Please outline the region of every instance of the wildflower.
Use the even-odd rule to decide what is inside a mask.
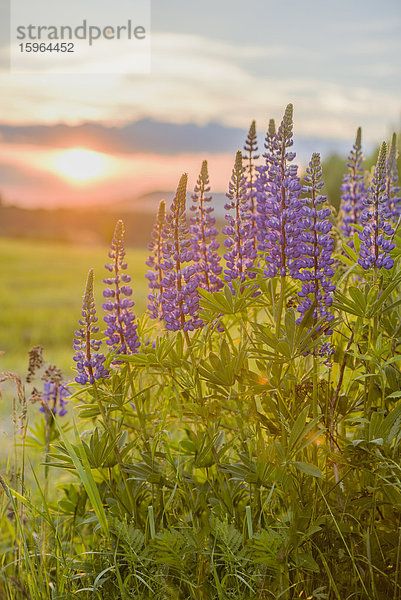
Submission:
[[[58,368],[51,364],[46,370],[42,378],[44,380],[43,393],[41,396],[42,406],[39,411],[49,414],[49,412],[55,415],[57,414],[61,417],[67,415],[66,405],[68,401],[67,399],[70,395],[70,393],[63,381],[62,373]]]
[[[218,253],[219,244],[217,240],[218,232],[216,225],[216,219],[212,216],[213,208],[210,204],[211,198],[208,194],[210,190],[207,161],[205,160],[202,164],[201,170],[192,197],[193,203],[191,209],[195,214],[191,217],[189,230],[192,250],[192,256],[193,260],[198,266],[197,272],[198,278],[198,286],[211,292],[220,290],[223,284],[219,276],[223,270],[220,264],[220,257]]]
[[[302,232],[300,239],[302,246],[302,256],[298,260],[299,278],[302,282],[302,287],[298,295],[302,300],[298,310],[302,316],[298,319],[299,323],[303,316],[308,310],[313,309],[313,317],[314,321],[322,319],[327,323],[321,326],[327,336],[333,332],[329,324],[334,318],[330,311],[333,300],[331,292],[336,288],[331,279],[334,275],[332,254],[334,249],[334,241],[330,233],[332,225],[328,219],[331,213],[330,208],[323,207],[327,200],[326,196],[321,195],[320,191],[324,185],[319,153],[314,153],[306,171],[302,192],[306,195],[303,200],[304,204],[302,211]],[[328,350],[327,344],[323,350]]]
[[[258,209],[262,226],[261,233],[260,249],[266,253],[266,264],[265,273],[266,277],[273,277],[278,273],[283,277],[289,274],[293,277],[297,277],[296,259],[302,254],[299,242],[300,222],[300,211],[302,204],[299,198],[301,186],[297,172],[297,166],[288,164],[295,158],[295,153],[287,151],[293,144],[293,107],[290,103],[285,110],[284,117],[274,138],[269,135],[267,143],[269,152],[267,152],[266,165],[267,169],[261,171],[259,175],[258,193]]]
[[[249,220],[248,233],[248,237],[250,241],[250,257],[256,261],[258,244],[257,237],[258,228],[257,221],[257,201],[256,178],[256,170],[255,161],[259,158],[256,131],[256,125],[255,121],[252,121],[244,147],[245,157],[246,190],[248,207],[248,216]]]
[[[131,310],[135,303],[130,297],[132,294],[132,289],[130,285],[131,277],[124,272],[127,268],[127,263],[124,261],[126,252],[124,246],[124,224],[120,219],[116,225],[114,234],[108,255],[112,262],[105,265],[105,268],[112,273],[112,277],[107,278],[102,281],[107,285],[110,286],[103,291],[103,295],[106,299],[103,307],[108,314],[103,318],[107,326],[105,333],[107,345],[114,347],[119,354],[131,354],[136,352],[140,344],[137,333],[137,326],[135,322],[135,316]]]
[[[186,199],[187,175],[183,174],[181,178],[173,201],[170,210],[163,233],[163,245],[162,249],[163,257],[161,265],[164,274],[161,284],[163,289],[160,298],[161,317],[164,322],[166,329],[188,331],[199,327],[203,324],[198,314],[199,304],[197,267],[193,264],[186,264],[192,262],[193,254],[188,234],[185,205]]]
[[[249,235],[248,202],[247,203],[246,183],[242,161],[242,153],[238,150],[227,195],[230,202],[225,205],[226,210],[230,211],[233,210],[233,214],[227,213],[225,217],[229,224],[223,228],[222,232],[227,236],[224,242],[224,246],[228,250],[224,256],[226,260],[225,279],[228,283],[238,278],[242,283],[249,274],[248,269],[254,266],[254,253],[252,249],[252,240]]]
[[[94,285],[94,273],[92,268],[88,274],[83,302],[83,306],[79,323],[79,327],[75,332],[73,347],[75,351],[74,360],[76,364],[79,375],[75,378],[76,382],[84,385],[88,383],[93,384],[97,379],[108,377],[110,372],[104,367],[105,356],[99,352],[101,345],[101,341],[93,339],[93,335],[99,332],[99,327],[95,324],[98,320],[96,314],[93,285]]]
[[[371,183],[368,196],[365,200],[365,206],[362,214],[361,221],[364,226],[363,231],[359,233],[361,244],[358,262],[364,269],[369,269],[373,267],[391,269],[395,261],[390,256],[390,252],[395,246],[391,239],[394,232],[388,220],[388,198],[386,188],[386,154],[387,148],[384,142],[380,149],[376,166]]]
[[[386,186],[387,206],[386,217],[396,223],[401,214],[401,195],[400,197],[401,187],[397,185],[398,181],[397,158],[398,160],[397,143],[397,138],[394,132],[392,138],[386,162]]]
[[[363,155],[361,147],[361,128],[359,127],[356,135],[356,139],[347,161],[348,172],[343,177],[341,189],[341,207],[343,215],[343,222],[341,228],[346,238],[351,237],[354,232],[353,225],[360,223],[360,218],[367,194],[363,168]]]
[[[264,145],[265,151],[263,155],[265,159],[265,164],[256,167],[257,175],[255,184],[256,190],[256,199],[257,217],[256,215],[258,248],[261,252],[265,252],[268,247],[265,242],[267,229],[266,220],[266,191],[268,171],[270,160],[273,154],[273,144],[276,134],[276,128],[274,119],[270,119],[268,128],[265,139]]]
[[[161,200],[159,205],[157,217],[152,233],[149,249],[152,253],[146,262],[150,269],[146,275],[149,282],[148,309],[152,319],[158,318],[160,311],[160,299],[163,292],[162,280],[163,278],[162,262],[163,258],[162,250],[163,244],[163,233],[166,221],[166,212],[165,201]]]

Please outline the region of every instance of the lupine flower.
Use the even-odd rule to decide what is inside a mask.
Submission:
[[[397,161],[398,157],[397,146],[397,137],[395,133],[393,133],[392,139],[389,150],[386,163],[386,184],[387,206],[387,217],[396,223],[401,214],[401,187],[397,185],[398,183],[398,178]]]
[[[331,292],[336,288],[331,279],[334,275],[332,254],[334,249],[334,241],[330,233],[332,225],[329,219],[331,213],[330,208],[323,207],[327,200],[326,196],[321,195],[320,191],[324,185],[319,153],[314,153],[305,174],[302,192],[305,196],[303,200],[304,205],[302,209],[302,233],[299,239],[302,247],[302,257],[298,259],[299,278],[302,282],[302,287],[298,295],[302,300],[298,310],[302,316],[298,319],[299,323],[303,316],[308,310],[313,309],[313,321],[324,319],[325,324],[320,327],[329,336],[332,332],[329,324],[334,318],[330,311],[333,300]],[[325,351],[329,349],[325,347]]]
[[[220,257],[218,253],[219,244],[217,240],[218,232],[216,225],[216,219],[212,216],[213,208],[210,204],[211,198],[208,194],[210,190],[207,161],[205,160],[202,164],[201,170],[192,196],[193,204],[190,209],[196,214],[190,219],[190,226],[189,231],[192,250],[192,259],[197,264],[198,286],[211,292],[218,291],[224,285],[219,276],[223,270],[220,264]]]
[[[42,406],[39,410],[46,414],[50,413],[54,415],[58,414],[61,417],[67,415],[66,405],[68,401],[67,399],[71,394],[63,382],[62,371],[53,365],[50,365],[46,370],[42,378],[44,380],[43,391],[41,396]]]
[[[256,130],[256,125],[255,121],[252,121],[244,147],[245,172],[246,180],[246,189],[249,217],[248,237],[251,241],[252,257],[256,261],[258,244],[257,237],[258,230],[257,219],[257,202],[256,179],[256,170],[255,161],[259,158]]]
[[[341,228],[346,238],[351,237],[355,231],[352,225],[360,224],[360,218],[365,202],[367,194],[367,190],[364,177],[363,162],[363,155],[361,147],[361,128],[359,127],[356,135],[356,139],[347,161],[348,172],[343,177],[341,189],[341,206],[343,214],[343,222]]]
[[[258,195],[258,210],[260,215],[261,233],[260,249],[266,253],[266,266],[265,273],[266,277],[273,277],[278,273],[283,277],[289,274],[293,277],[297,277],[297,269],[296,262],[301,253],[299,242],[300,226],[300,211],[302,204],[299,198],[301,186],[297,171],[297,166],[288,164],[295,158],[295,153],[287,151],[293,144],[292,136],[293,124],[293,107],[290,103],[286,109],[284,116],[276,135],[271,142],[271,152],[266,159],[267,170],[259,172]]]
[[[254,266],[254,253],[252,247],[252,240],[249,236],[248,204],[246,190],[246,183],[242,161],[242,153],[238,150],[227,195],[230,202],[225,205],[225,209],[234,213],[227,213],[225,217],[229,224],[223,228],[222,232],[227,236],[223,244],[227,250],[223,257],[226,259],[225,279],[228,283],[234,280],[244,281],[247,275],[255,275],[247,270]]]
[[[73,358],[76,364],[79,375],[75,379],[76,382],[84,385],[88,383],[92,384],[97,380],[101,378],[105,378],[109,376],[109,372],[104,366],[105,356],[99,352],[101,345],[101,341],[93,339],[93,335],[99,332],[99,328],[96,324],[97,320],[94,296],[94,273],[92,268],[88,274],[83,302],[83,306],[79,323],[79,327],[75,332],[75,336],[73,346],[75,353]]]
[[[157,218],[153,228],[149,249],[152,253],[146,262],[150,269],[146,275],[149,282],[148,308],[151,318],[156,320],[160,315],[160,298],[163,291],[162,282],[163,277],[162,264],[163,257],[162,253],[163,241],[163,233],[166,222],[166,212],[165,201],[161,200],[159,205]]]
[[[124,272],[127,268],[127,264],[124,260],[126,255],[124,244],[124,224],[120,219],[116,225],[114,234],[108,255],[112,262],[105,265],[105,268],[112,273],[112,277],[107,278],[102,281],[107,285],[110,286],[103,291],[103,296],[107,299],[102,308],[108,313],[104,318],[107,327],[105,331],[107,345],[113,347],[117,353],[124,354],[131,354],[136,352],[140,344],[137,333],[137,326],[135,322],[135,316],[131,310],[135,303],[130,297],[132,294],[132,289],[130,285],[131,277]]]
[[[194,264],[185,264],[192,261],[193,253],[188,235],[185,204],[186,200],[187,175],[183,174],[180,180],[175,197],[172,203],[163,233],[163,260],[161,265],[164,275],[161,284],[163,290],[160,296],[161,317],[167,330],[181,330],[187,331],[200,327],[203,323],[198,314],[199,304],[197,268]]]
[[[390,239],[394,232],[388,220],[388,199],[386,191],[386,154],[387,148],[384,142],[380,149],[376,166],[371,183],[368,196],[365,200],[365,207],[361,219],[364,229],[359,234],[361,242],[358,263],[366,270],[373,267],[391,269],[395,261],[390,257],[390,253],[395,245]]]
[[[266,217],[266,190],[268,171],[270,163],[270,159],[273,155],[273,144],[276,134],[275,119],[270,119],[267,132],[266,133],[264,145],[265,151],[263,155],[265,159],[265,164],[256,167],[257,175],[255,184],[256,190],[256,197],[257,217],[256,215],[258,248],[262,253],[268,249],[265,242],[267,230]]]

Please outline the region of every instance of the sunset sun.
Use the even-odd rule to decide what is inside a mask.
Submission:
[[[97,152],[80,148],[75,148],[58,153],[52,162],[52,168],[58,174],[66,178],[76,182],[86,182],[106,175],[109,169],[108,158],[104,155]]]

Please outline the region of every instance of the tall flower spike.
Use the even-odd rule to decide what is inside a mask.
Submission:
[[[61,417],[67,415],[66,405],[68,401],[67,398],[71,395],[65,384],[64,384],[61,371],[55,365],[50,365],[46,370],[42,378],[44,381],[42,399],[42,404],[40,411],[50,415],[51,412],[54,415],[58,414]]]
[[[401,214],[401,187],[397,185],[398,183],[398,176],[397,161],[398,157],[397,144],[397,137],[395,132],[393,134],[386,162],[386,184],[387,206],[387,217],[396,223]]]
[[[222,232],[227,236],[223,244],[227,250],[223,257],[226,259],[225,279],[228,283],[234,280],[244,281],[248,274],[248,269],[254,266],[254,253],[252,247],[252,241],[249,236],[249,218],[247,197],[246,190],[246,183],[242,161],[242,153],[238,150],[227,195],[230,202],[225,205],[226,211],[233,211],[233,213],[227,213],[225,217],[229,224],[223,228]]]
[[[302,282],[302,288],[298,294],[302,300],[298,310],[302,316],[298,319],[299,323],[307,311],[313,308],[313,317],[315,321],[324,319],[326,323],[322,328],[325,334],[330,335],[332,331],[329,324],[334,318],[330,311],[333,300],[332,293],[336,286],[331,282],[334,274],[332,253],[334,249],[334,241],[330,233],[332,225],[329,219],[331,213],[330,208],[323,207],[327,200],[326,196],[321,195],[320,191],[324,185],[319,153],[314,153],[304,176],[304,184],[302,191],[305,196],[303,200],[304,204],[302,211],[302,233],[299,239],[302,241],[303,255],[298,261],[299,271],[299,278]]]
[[[256,179],[256,168],[255,161],[259,158],[256,130],[256,122],[252,121],[244,147],[245,173],[246,179],[247,197],[249,216],[248,238],[252,249],[252,258],[256,261],[258,244],[257,237],[258,228],[257,221],[257,202]]]
[[[391,269],[395,261],[390,256],[390,252],[395,246],[390,239],[394,232],[388,220],[388,200],[386,190],[386,154],[387,148],[384,142],[381,147],[369,190],[369,194],[365,201],[365,207],[361,219],[364,229],[359,234],[361,242],[358,263],[366,270],[373,267]]]
[[[289,104],[286,108],[284,116],[276,135],[271,143],[271,154],[266,153],[266,171],[259,174],[258,195],[258,208],[261,224],[261,232],[260,249],[266,253],[266,266],[265,273],[266,277],[273,277],[278,273],[282,276],[289,275],[296,278],[298,274],[297,269],[297,259],[303,254],[299,243],[300,227],[300,211],[302,204],[299,198],[301,186],[297,171],[297,166],[288,164],[295,158],[295,153],[287,151],[293,144],[293,105]]]
[[[92,268],[88,274],[83,302],[83,306],[79,323],[80,327],[76,330],[73,345],[75,352],[74,359],[77,369],[79,375],[75,378],[76,382],[84,385],[88,383],[92,384],[97,380],[101,378],[105,378],[109,376],[109,372],[104,366],[105,357],[100,351],[101,341],[93,339],[93,335],[99,332],[99,328],[96,324],[97,320],[94,296],[94,273]]]
[[[183,265],[192,261],[193,253],[188,236],[185,205],[186,201],[187,175],[183,174],[180,180],[175,197],[172,203],[163,234],[163,260],[161,265],[164,275],[161,283],[163,290],[160,297],[161,317],[165,324],[166,329],[175,331],[181,329],[185,331],[192,330],[199,327],[203,324],[198,315],[199,303],[197,268],[194,264]]]
[[[346,238],[350,238],[355,231],[352,225],[360,224],[360,218],[365,202],[367,191],[364,175],[363,164],[363,155],[361,147],[361,128],[359,127],[356,135],[356,139],[347,161],[348,172],[343,177],[341,189],[341,207],[343,215],[343,222],[341,228]]]
[[[189,229],[192,251],[192,256],[193,260],[198,266],[198,286],[211,292],[218,291],[224,285],[219,276],[223,270],[220,264],[220,257],[218,253],[219,244],[217,240],[218,232],[216,225],[216,219],[212,214],[214,209],[210,204],[211,198],[208,194],[210,191],[207,161],[203,160],[201,170],[192,196],[193,204],[190,209],[196,214],[190,219],[191,224]]]
[[[146,275],[149,282],[148,310],[152,319],[158,318],[160,314],[160,299],[163,292],[162,281],[163,277],[162,264],[163,257],[162,253],[163,243],[163,233],[166,222],[166,210],[165,201],[161,200],[159,205],[157,218],[153,228],[149,249],[152,253],[146,262],[150,269]]]
[[[124,262],[126,253],[124,245],[124,225],[122,220],[119,220],[116,225],[110,251],[108,255],[112,262],[105,265],[105,268],[113,275],[103,280],[106,285],[110,286],[103,291],[103,295],[106,300],[103,307],[107,314],[105,315],[104,320],[107,326],[105,333],[107,345],[111,346],[120,354],[131,354],[136,352],[140,344],[137,333],[137,326],[135,322],[135,316],[131,310],[135,303],[129,298],[132,294],[132,289],[130,285],[131,277],[124,272],[127,268],[127,263]]]
[[[263,156],[265,159],[265,164],[256,167],[257,175],[255,184],[256,192],[256,196],[257,218],[256,216],[257,230],[258,249],[262,252],[266,251],[267,247],[266,243],[265,243],[267,230],[266,217],[266,189],[269,165],[270,165],[270,159],[273,155],[273,145],[276,134],[276,127],[274,119],[270,119],[265,138],[264,146],[265,150]]]

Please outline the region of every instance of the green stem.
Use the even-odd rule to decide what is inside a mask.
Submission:
[[[286,279],[285,276],[281,276],[281,285],[279,301],[276,317],[276,335],[279,336],[280,334],[281,319],[283,310],[284,299],[285,295],[285,283]]]
[[[318,396],[319,374],[319,364],[318,360],[314,355],[313,360],[313,384],[312,407],[312,413],[314,419],[318,417]]]

